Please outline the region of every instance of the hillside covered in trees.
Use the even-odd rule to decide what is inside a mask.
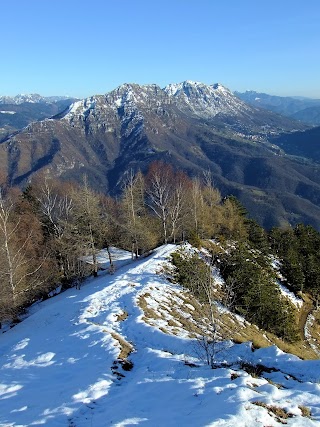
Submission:
[[[113,198],[98,193],[90,188],[85,175],[81,183],[63,183],[41,177],[21,193],[17,190],[2,185],[0,203],[1,294],[0,303],[0,322],[16,320],[25,308],[37,300],[47,298],[49,292],[60,286],[65,289],[80,282],[89,275],[97,276],[99,268],[97,253],[102,248],[106,248],[109,254],[109,271],[114,272],[112,255],[108,248],[117,246],[131,251],[133,259],[146,255],[156,247],[164,243],[190,242],[194,247],[208,246],[206,255],[174,255],[173,260],[176,270],[174,279],[191,290],[200,301],[205,296],[206,303],[216,298],[232,311],[241,315],[261,328],[288,342],[298,341],[301,337],[299,326],[299,313],[289,299],[284,297],[279,290],[279,282],[296,294],[307,293],[309,308],[318,306],[320,287],[320,234],[310,226],[299,225],[292,229],[275,228],[267,232],[256,223],[233,196],[222,199],[218,190],[214,187],[209,173],[192,180],[167,164],[156,162],[151,165],[147,174],[143,176],[140,172],[127,174],[121,197]],[[224,281],[224,286],[219,297],[209,297],[211,268],[218,269]],[[278,268],[273,268],[276,260]]]

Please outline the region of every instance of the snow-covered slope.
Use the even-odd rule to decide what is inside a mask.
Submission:
[[[145,426],[275,426],[279,424],[272,412],[258,405],[273,405],[284,409],[292,415],[284,421],[290,426],[317,426],[320,420],[320,361],[302,361],[273,347],[252,352],[249,344],[232,345],[218,356],[229,366],[212,370],[196,358],[193,341],[184,336],[168,335],[160,330],[161,320],[154,326],[144,323],[144,312],[137,306],[142,294],[150,300],[160,299],[163,305],[170,294],[180,290],[156,273],[175,246],[168,245],[160,248],[150,257],[119,268],[113,276],[105,274],[96,279],[88,280],[80,290],[72,289],[40,304],[37,310],[21,323],[0,337],[0,426],[28,426],[33,425],[87,427],[140,425]],[[258,378],[253,378],[238,367],[240,360],[250,363],[259,363],[277,370]],[[122,368],[118,358],[122,351],[132,351],[129,357],[133,364]],[[310,407],[312,419],[302,416],[302,406]]]
[[[254,114],[254,109],[240,100],[229,90],[220,84],[207,85],[199,82],[188,81],[177,84],[171,84],[164,88],[164,90],[174,101],[178,105],[180,109],[204,118],[211,118],[219,114],[222,114],[234,116],[241,115],[244,113],[249,113]]]
[[[95,114],[100,111],[110,108],[115,112],[120,108],[124,109],[126,113],[132,113],[139,109],[141,112],[151,111],[169,105],[173,105],[180,111],[202,118],[212,118],[220,114],[235,117],[250,114],[254,115],[256,110],[236,97],[232,92],[220,84],[207,85],[199,82],[186,81],[178,84],[171,84],[162,89],[158,86],[154,84],[145,85],[131,84],[124,84],[105,95],[97,95],[74,103],[69,109],[64,119],[69,120],[75,117],[87,117],[90,111]]]

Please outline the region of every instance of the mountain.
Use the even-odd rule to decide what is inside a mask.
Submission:
[[[271,141],[285,151],[288,155],[299,156],[302,160],[306,161],[310,160],[320,164],[320,127],[316,127],[304,131],[300,131],[288,134],[283,134],[275,137],[271,139]]]
[[[320,125],[320,105],[315,105],[317,106],[313,106],[305,108],[291,115],[292,118],[307,123],[315,125]]]
[[[158,248],[150,257],[130,263],[130,253],[127,254],[128,265],[117,268],[114,275],[103,273],[97,278],[86,280],[80,289],[72,288],[61,294],[32,306],[28,317],[13,328],[0,335],[0,367],[2,375],[0,390],[0,426],[29,426],[33,425],[93,427],[110,426],[177,426],[248,427],[281,425],[311,427],[319,425],[320,415],[319,383],[320,379],[320,360],[302,360],[291,354],[285,353],[261,335],[261,340],[267,343],[268,347],[254,350],[250,342],[236,344],[231,341],[216,342],[215,370],[206,365],[200,340],[194,339],[194,331],[201,332],[199,305],[185,289],[166,280],[161,272],[175,246],[168,245]],[[247,333],[259,334],[259,330],[246,322],[240,316],[229,318],[228,310],[215,305],[220,321],[222,317],[230,319],[228,328],[247,328]],[[221,284],[213,277],[212,284],[220,291]],[[222,332],[219,326],[217,336]]]
[[[320,100],[318,99],[305,98],[285,97],[271,95],[263,93],[259,93],[254,91],[247,91],[243,93],[235,91],[235,95],[247,103],[256,107],[261,107],[297,120],[299,120],[312,125],[320,125]]]
[[[19,94],[13,97],[7,96],[0,96],[0,104],[3,105],[9,104],[12,105],[18,105],[26,103],[49,103],[49,104],[64,100],[73,99],[75,99],[67,96],[54,96],[44,97],[38,94]]]
[[[98,95],[73,103],[68,109],[52,118],[32,123],[20,132],[8,138],[0,144],[0,168],[7,174],[10,184],[24,186],[37,172],[42,170],[63,179],[79,180],[79,176],[86,173],[92,185],[107,192],[115,194],[121,189],[125,171],[131,168],[146,171],[150,163],[156,159],[168,162],[192,175],[202,175],[203,171],[210,169],[215,183],[223,195],[232,194],[236,195],[260,223],[267,227],[288,223],[307,222],[320,229],[320,196],[319,167],[311,158],[307,161],[288,154],[273,142],[275,137],[297,131],[303,132],[307,127],[303,124],[265,110],[256,108],[245,103],[220,84],[210,85],[187,81],[179,84],[170,85],[163,89],[156,85],[125,84],[104,95]]]
[[[44,97],[37,94],[32,94],[28,95],[19,95],[12,97],[4,96],[0,97],[0,140],[17,131],[23,128],[34,121],[42,120],[46,118],[51,117],[66,109],[76,99],[72,98],[58,96]]]

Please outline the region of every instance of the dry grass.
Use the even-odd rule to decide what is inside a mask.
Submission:
[[[307,360],[314,360],[319,358],[313,349],[312,349],[306,341],[300,340],[294,343],[289,343],[282,340],[274,335],[270,333],[266,333],[270,341],[282,350],[282,351],[296,355],[302,359]]]
[[[150,293],[146,293],[140,296],[138,300],[138,306],[143,310],[144,314],[143,320],[147,323],[154,326],[157,320],[161,320],[166,322],[169,328],[167,329],[163,327],[159,328],[163,333],[178,335],[181,328],[189,332],[190,332],[190,337],[194,337],[201,331],[196,325],[192,315],[196,314],[200,305],[196,302],[192,301],[189,297],[181,293],[177,294],[173,291],[172,291],[166,295],[170,302],[165,306],[162,301],[158,306],[158,311],[148,305],[147,299],[151,297]],[[154,289],[160,291],[160,289],[156,288]]]
[[[203,248],[207,249],[210,253],[218,254],[222,254],[224,253],[224,249],[219,245],[215,243],[212,241],[206,240],[202,240],[201,243]]]
[[[172,327],[177,327],[177,329],[180,325],[181,324],[176,321],[172,319],[169,319],[168,321],[168,325]]]
[[[296,355],[302,359],[307,360],[311,360],[318,359],[316,352],[312,349],[306,341],[302,340],[292,343],[287,342],[283,340],[271,333],[258,329],[255,325],[251,324],[247,324],[242,328],[238,329],[235,334],[233,340],[239,343],[250,341],[252,342],[254,348],[262,348],[267,347],[274,344],[284,352],[289,353]]]
[[[310,408],[307,407],[303,405],[299,405],[298,408],[300,409],[301,413],[302,416],[304,417],[311,418],[311,412]]]
[[[131,344],[127,341],[120,335],[112,331],[111,336],[119,343],[120,347],[120,352],[118,356],[118,359],[125,360],[127,359],[129,355],[133,352],[134,348],[132,344]]]
[[[320,309],[312,311],[312,314],[314,318],[313,322],[310,324],[309,325],[310,340],[314,343],[313,344],[318,346],[320,352]]]
[[[138,300],[138,305],[143,311],[145,315],[143,318],[143,320],[147,323],[148,323],[148,319],[161,319],[161,316],[157,313],[155,312],[153,308],[149,307],[147,302],[146,299],[147,298],[151,296],[150,293],[146,293],[146,294],[140,296]]]
[[[204,334],[208,326],[208,315],[205,306],[195,299],[189,291],[177,292],[171,289],[166,295],[168,302],[165,306],[162,300],[158,305],[158,310],[149,306],[147,299],[152,295],[148,292],[140,296],[138,302],[139,307],[143,310],[144,314],[143,320],[150,325],[157,327],[157,320],[161,320],[167,322],[167,327],[162,325],[162,332],[178,336],[181,329],[187,332],[190,338],[195,338],[200,335]],[[237,343],[241,343],[251,341],[254,349],[267,347],[276,344],[282,351],[296,355],[302,359],[312,360],[319,358],[316,353],[305,340],[300,340],[294,343],[289,343],[279,338],[273,334],[259,329],[255,325],[244,322],[238,320],[237,316],[230,312],[220,313],[216,309],[216,320],[220,337],[224,339],[230,339]],[[317,312],[317,317],[312,327],[313,335],[316,339],[320,340],[320,312]],[[153,294],[153,298],[156,298],[156,294]]]
[[[128,318],[128,314],[125,310],[121,313],[117,314],[117,321],[120,321],[118,322],[126,320]]]
[[[259,401],[255,401],[251,403],[253,404],[266,409],[270,415],[274,415],[277,421],[283,424],[287,424],[285,420],[293,417],[293,414],[292,414],[288,412],[284,409],[274,405],[269,405],[263,402]]]

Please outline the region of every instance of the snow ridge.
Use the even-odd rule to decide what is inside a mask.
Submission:
[[[184,82],[176,84],[171,84],[162,89],[155,84],[146,85],[130,84],[124,84],[103,96],[92,97],[72,104],[64,118],[69,120],[76,115],[81,116],[86,116],[88,109],[88,105],[91,105],[90,110],[96,108],[100,110],[107,108],[113,109],[115,113],[124,110],[126,116],[134,114],[142,116],[144,110],[155,109],[169,104],[174,105],[183,112],[187,112],[199,117],[206,118],[214,117],[218,114],[223,114],[235,116],[253,111],[253,109],[235,96],[226,88],[218,83],[212,85],[208,85],[198,82],[188,80]],[[99,99],[99,103],[92,105],[92,98]]]
[[[144,314],[139,305],[139,298],[143,295],[151,301],[156,295],[163,304],[173,286],[157,273],[172,251],[177,248],[173,245],[167,245],[159,248],[149,257],[118,268],[114,275],[103,274],[96,279],[89,279],[80,290],[72,289],[40,304],[37,311],[18,325],[0,336],[0,425],[7,427],[45,424],[49,426],[64,425],[81,427],[114,425],[119,426],[131,425],[175,427],[179,425],[240,427],[279,426],[277,419],[265,409],[253,403],[257,401],[283,408],[293,416],[285,420],[288,426],[310,427],[318,425],[320,418],[320,361],[303,361],[296,357],[282,352],[275,346],[253,352],[249,343],[238,345],[228,343],[216,358],[222,367],[212,370],[198,359],[194,350],[194,341],[185,336],[171,335],[161,331],[161,321],[153,326],[144,322]],[[240,360],[276,369],[260,378],[254,378],[239,368]],[[124,342],[134,349],[129,357],[134,365],[130,371],[122,369],[118,357]],[[304,405],[311,408],[312,419],[303,417],[300,409]],[[118,253],[121,262],[126,258]]]

